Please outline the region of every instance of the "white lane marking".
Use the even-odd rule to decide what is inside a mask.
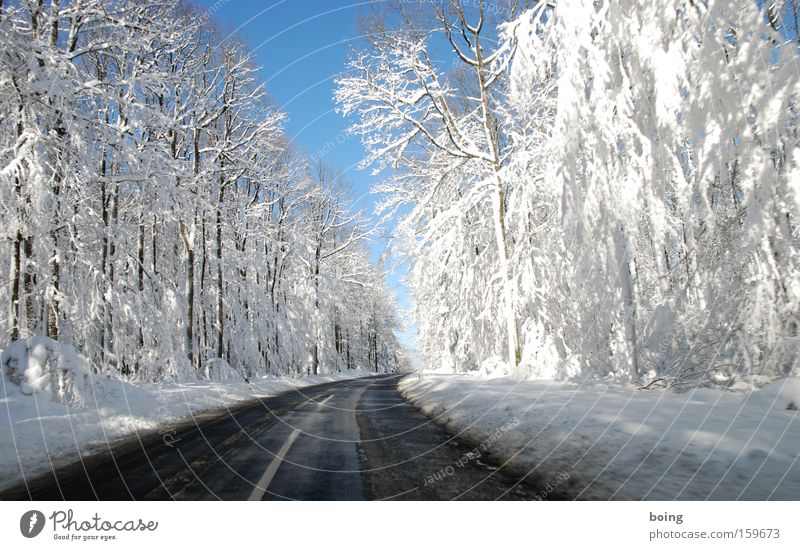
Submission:
[[[317,403],[322,406],[326,404],[333,396],[334,395],[331,395],[329,396],[323,400]]]
[[[275,456],[258,482],[247,500],[252,501],[261,501],[268,487],[275,475],[285,456],[301,431],[295,428],[286,441]]]

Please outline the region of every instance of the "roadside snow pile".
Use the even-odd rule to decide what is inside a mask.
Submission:
[[[751,401],[758,401],[767,406],[774,405],[775,408],[796,411],[800,408],[800,378],[788,378],[765,385],[751,397]]]
[[[0,361],[4,373],[12,383],[18,386],[21,394],[30,395],[34,392],[45,395],[54,403],[63,403],[73,406],[84,407],[90,402],[93,391],[91,370],[84,359],[70,346],[64,345],[44,336],[37,336],[14,342],[0,354]]]
[[[339,379],[367,376],[373,373],[362,371],[296,378],[288,377],[265,377],[246,383],[241,378],[233,379],[225,375],[223,365],[215,365],[218,378],[227,378],[223,381],[200,381],[187,383],[133,384],[93,373],[86,363],[71,348],[43,337],[12,343],[0,356],[3,368],[0,386],[0,489],[19,483],[23,477],[30,479],[52,468],[72,462],[94,450],[104,448],[113,440],[207,410],[224,407],[236,402]]]
[[[584,499],[669,500],[673,499],[760,500],[796,500],[800,495],[800,378],[781,379],[745,394],[703,388],[681,393],[664,390],[637,391],[631,387],[613,384],[487,379],[460,375],[426,374],[421,379],[411,375],[400,382],[401,393],[423,412],[452,433],[462,436],[509,466],[532,474],[531,478],[550,488],[542,495]]]

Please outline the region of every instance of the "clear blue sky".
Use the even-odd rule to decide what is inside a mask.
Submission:
[[[346,134],[347,120],[336,113],[333,98],[334,78],[344,70],[351,49],[361,47],[357,25],[359,13],[369,5],[381,1],[313,0],[279,0],[257,1],[235,0],[194,0],[195,4],[210,14],[224,30],[238,35],[245,40],[262,68],[261,75],[277,105],[287,114],[286,131],[295,144],[309,154],[323,159],[325,163],[343,174],[352,187],[355,208],[372,214],[376,197],[369,193],[374,180],[368,171],[358,170],[357,166],[365,153],[358,138]],[[387,277],[388,284],[396,291],[401,311],[407,311],[409,304],[406,288],[400,283],[405,270],[398,270]],[[372,241],[372,257],[376,263],[388,244],[383,238]],[[403,343],[411,348],[413,326],[400,336]]]

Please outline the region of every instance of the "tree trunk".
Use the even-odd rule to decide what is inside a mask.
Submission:
[[[203,359],[207,359],[209,346],[209,336],[208,317],[205,297],[206,297],[207,251],[208,249],[206,231],[205,212],[201,217],[201,251],[202,257],[200,263],[200,280],[199,295],[201,303],[200,307],[202,318],[202,325],[200,328],[201,334],[200,338],[202,343],[202,351]]]
[[[617,261],[619,277],[623,300],[624,322],[625,338],[628,343],[630,359],[630,375],[633,382],[637,381],[640,373],[638,357],[638,350],[636,316],[636,304],[634,284],[630,268],[630,259],[629,248],[624,228],[620,226],[615,230],[613,235]]]
[[[138,299],[141,309],[144,291],[144,273],[145,251],[145,239],[144,216],[141,216],[139,226],[138,251],[137,286],[139,294]],[[143,319],[142,318],[138,328],[138,355],[139,357],[144,349]],[[136,371],[140,370],[137,359]]]
[[[152,257],[151,270],[154,275],[158,275],[157,254],[157,217],[154,213],[151,228],[151,253]]]
[[[186,279],[185,292],[187,303],[187,312],[185,322],[185,353],[191,365],[195,366],[194,341],[194,311],[195,289],[195,254],[193,242],[193,231],[189,234],[184,223],[180,221],[179,228],[185,252]]]
[[[54,253],[51,262],[51,273],[52,295],[50,299],[50,304],[48,308],[47,336],[55,340],[59,340],[59,318],[60,314],[59,305],[60,281],[60,265],[58,257],[58,238],[54,235],[53,245],[54,247]]]
[[[29,236],[23,239],[24,266],[23,277],[24,298],[26,319],[26,323],[28,334],[33,334],[37,332],[38,326],[37,320],[35,312],[33,296],[35,284],[35,275],[33,271],[33,238]]]
[[[22,276],[22,268],[21,257],[23,236],[21,230],[18,228],[12,244],[13,256],[13,270],[11,280],[12,287],[11,306],[11,337],[12,341],[20,340],[20,300]],[[18,170],[15,176],[15,190],[20,206],[22,202],[21,179]],[[19,138],[22,134],[23,129],[21,121],[17,125],[17,137]]]
[[[520,331],[518,322],[515,315],[513,302],[514,292],[509,259],[505,221],[505,209],[504,192],[500,178],[496,174],[496,186],[495,191],[492,195],[494,219],[495,239],[500,265],[500,270],[503,276],[503,288],[502,297],[506,329],[507,350],[509,365],[512,369],[520,363],[521,358]]]
[[[519,364],[521,357],[520,329],[514,310],[514,292],[509,255],[507,232],[505,217],[505,192],[501,174],[501,159],[498,144],[498,138],[494,129],[488,86],[484,72],[484,63],[478,30],[473,31],[476,57],[477,63],[476,74],[481,93],[481,104],[483,129],[492,162],[491,167],[495,181],[495,188],[492,194],[493,210],[493,220],[495,239],[503,282],[503,288],[502,297],[506,329],[507,350],[509,367],[514,368]]]
[[[11,283],[12,284],[11,305],[11,340],[15,341],[20,339],[19,317],[21,278],[21,248],[22,236],[20,231],[18,230],[12,245],[13,253],[13,267]]]
[[[224,299],[223,276],[223,267],[222,269],[223,257],[222,226],[222,216],[221,211],[224,198],[224,185],[222,185],[219,192],[218,205],[216,215],[216,248],[217,270],[217,356],[221,358],[225,356],[224,341]]]
[[[50,259],[51,265],[51,281],[52,289],[50,293],[50,303],[48,308],[47,333],[50,338],[58,340],[59,334],[60,267],[58,229],[60,217],[60,192],[63,179],[62,166],[64,159],[56,152],[53,165],[54,173],[53,179],[54,209],[53,224],[54,228],[51,232],[53,251]],[[51,51],[56,52],[58,48],[60,0],[51,0],[51,14],[50,45]],[[61,113],[56,110],[56,126],[54,130],[61,140],[65,140],[66,132]]]
[[[321,331],[319,326],[320,322],[319,280],[321,257],[321,253],[322,243],[319,239],[315,252],[315,265],[314,272],[315,294],[315,309],[314,332],[314,341],[312,357],[312,374],[317,375],[319,368],[319,339],[321,335]]]

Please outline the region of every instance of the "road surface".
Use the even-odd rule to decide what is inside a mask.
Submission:
[[[1,500],[144,500],[150,499],[167,500],[362,500],[395,499],[430,500],[457,499],[482,500],[535,498],[538,488],[529,480],[489,464],[487,456],[473,454],[474,447],[453,438],[407,403],[396,388],[399,375],[385,375],[327,383],[247,402],[225,410],[200,414],[190,419],[124,440],[105,451],[1,493]]]

